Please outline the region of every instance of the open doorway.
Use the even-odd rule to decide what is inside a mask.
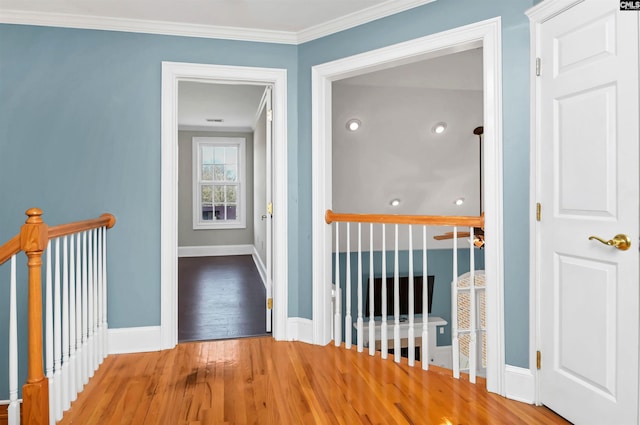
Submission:
[[[257,85],[271,87],[272,99],[271,123],[273,136],[272,155],[273,165],[267,175],[272,177],[271,205],[276,214],[266,213],[272,232],[272,251],[266,259],[273,258],[273,262],[266,265],[266,298],[262,307],[267,319],[273,316],[273,337],[279,340],[286,339],[286,325],[288,283],[287,266],[288,253],[287,240],[287,145],[286,141],[287,117],[286,109],[287,85],[286,70],[282,69],[162,62],[162,144],[161,177],[161,345],[163,349],[174,348],[178,341],[178,128],[178,84],[183,81],[216,84]]]
[[[483,151],[482,160],[484,172],[483,204],[485,213],[484,230],[493,243],[485,245],[484,255],[486,279],[487,367],[487,390],[504,395],[504,335],[502,215],[502,160],[501,63],[500,18],[495,18],[477,23],[315,66],[312,70],[312,101],[313,119],[312,123],[313,193],[313,293],[314,297],[313,310],[314,342],[324,345],[331,340],[332,318],[332,231],[325,221],[325,210],[333,208],[332,181],[332,128],[337,124],[332,122],[331,98],[333,82],[356,76],[467,50],[482,48],[483,98]],[[474,126],[467,130],[473,134]]]
[[[208,82],[180,81],[178,87],[178,341],[209,340],[265,335],[269,332],[264,309],[266,294],[266,228],[269,221],[266,217],[267,182],[266,163],[271,157],[266,155],[267,134],[266,105],[267,86],[255,84],[223,84]]]

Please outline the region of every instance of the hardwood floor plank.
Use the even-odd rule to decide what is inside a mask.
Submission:
[[[297,342],[277,342],[269,337],[179,344],[175,349],[152,353],[109,356],[59,424],[209,425],[214,424],[321,424],[382,424],[479,424],[568,424],[545,407],[537,407],[509,400],[487,392],[482,384],[474,385],[463,379],[455,381],[448,370],[433,367],[428,371],[409,367],[405,359],[398,364],[380,357],[332,346],[321,347]]]

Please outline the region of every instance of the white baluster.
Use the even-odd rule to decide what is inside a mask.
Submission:
[[[10,401],[8,409],[8,425],[20,425],[20,407],[18,399],[18,351],[17,328],[17,311],[16,288],[16,258],[14,254],[10,261],[10,289],[9,333],[9,393]]]
[[[88,360],[90,355],[88,341],[88,291],[88,261],[87,238],[87,232],[85,231],[82,236],[82,315],[82,333],[83,337],[82,348],[82,381],[83,385],[88,384],[89,374],[89,367]]]
[[[399,363],[401,359],[400,323],[400,312],[399,279],[399,259],[398,236],[398,226],[396,223],[395,228],[394,262],[394,336],[394,362]]]
[[[88,280],[87,282],[88,292],[87,304],[88,314],[87,330],[88,334],[88,343],[87,366],[88,378],[93,377],[94,371],[94,358],[95,354],[94,345],[95,340],[94,333],[94,279],[93,266],[94,262],[93,253],[93,232],[88,230],[87,240],[88,250],[87,254]]]
[[[386,259],[386,233],[385,224],[382,224],[382,268],[381,309],[382,316],[381,329],[381,356],[384,360],[388,358],[388,334],[387,311],[387,282]]]
[[[334,340],[335,346],[340,346],[342,339],[342,309],[341,304],[342,300],[340,282],[340,270],[339,229],[339,222],[335,222],[336,230],[336,242],[335,265],[335,301],[334,324]]]
[[[49,412],[55,412],[55,398],[54,359],[54,353],[53,304],[52,271],[51,250],[51,241],[49,240],[47,245],[46,254],[46,278],[45,301],[45,313],[46,317],[45,324],[46,328],[45,333],[45,347],[46,375],[48,379],[49,393]],[[55,415],[51,414],[49,416],[51,425],[55,425]]]
[[[358,223],[358,277],[357,281],[358,285],[357,292],[357,338],[357,351],[362,353],[363,349],[363,332],[364,334],[362,311],[363,310],[362,271],[362,250],[361,241],[362,237],[361,232],[361,223]]]
[[[415,295],[414,288],[413,250],[412,226],[408,225],[409,233],[409,267],[408,304],[409,323],[408,336],[408,363],[411,367],[415,365],[415,348],[414,309],[414,299]]]
[[[70,402],[75,401],[77,397],[77,386],[76,381],[77,363],[76,352],[77,348],[76,333],[77,320],[76,319],[76,296],[75,251],[74,247],[75,243],[75,239],[74,235],[70,235],[69,240],[70,251],[69,254],[69,340],[70,344],[69,367],[69,382],[68,395]]]
[[[428,334],[428,311],[429,301],[428,280],[427,257],[427,226],[423,226],[423,251],[422,262],[423,284],[423,311],[422,315],[423,319],[422,340],[421,347],[421,364],[423,370],[428,370],[430,358],[428,339],[429,335]]]
[[[469,285],[470,297],[470,326],[469,333],[470,331],[469,346],[469,381],[472,383],[476,383],[476,370],[477,368],[476,363],[477,359],[476,344],[476,300],[475,281],[474,246],[473,242],[474,234],[474,230],[472,226],[469,230],[470,234],[469,244],[470,246],[470,281]]]
[[[61,401],[62,383],[61,369],[62,355],[62,340],[61,317],[61,290],[60,277],[61,273],[60,268],[60,238],[55,239],[55,260],[54,283],[54,318],[53,322],[54,326],[54,376],[55,380],[54,387],[54,394],[50,394],[54,399],[54,410],[49,413],[54,417],[56,421],[62,419],[62,405]]]
[[[103,343],[104,339],[102,322],[103,312],[103,304],[102,299],[103,291],[102,266],[103,268],[102,259],[102,239],[103,235],[102,228],[98,228],[96,231],[97,233],[96,268],[97,278],[96,307],[97,315],[96,313],[97,341],[97,365],[102,364],[104,357],[104,350]]]
[[[108,352],[108,332],[107,309],[107,282],[108,284],[107,275],[107,240],[106,227],[103,227],[102,254],[102,280],[103,284],[102,289],[102,316],[103,338],[103,358],[107,356]]]
[[[93,264],[93,290],[94,290],[92,299],[93,307],[93,320],[92,324],[94,335],[93,350],[94,350],[92,374],[97,370],[100,363],[99,336],[99,330],[98,325],[100,321],[98,320],[99,314],[99,305],[98,301],[99,297],[98,264],[98,229],[92,230],[93,236],[93,256],[92,260]]]
[[[82,390],[84,381],[84,358],[83,341],[84,337],[82,324],[84,315],[82,308],[82,300],[83,296],[82,285],[83,280],[82,275],[82,234],[78,233],[76,236],[76,275],[75,273],[76,287],[76,343],[76,394]]]
[[[374,292],[374,262],[373,239],[374,238],[373,223],[370,223],[370,227],[369,232],[370,236],[369,259],[369,330],[369,335],[368,339],[369,347],[369,353],[372,357],[375,353],[375,329],[374,306],[375,295]]]
[[[61,401],[62,411],[66,411],[70,407],[69,386],[69,368],[70,354],[69,350],[70,346],[69,333],[69,276],[68,239],[65,235],[63,238],[63,264],[62,291],[62,372],[62,385]]]
[[[351,289],[350,244],[350,223],[347,222],[346,229],[347,237],[346,246],[346,292],[345,315],[345,348],[350,349],[352,344],[352,333],[351,300]]]
[[[453,374],[454,378],[459,379],[460,375],[460,359],[459,336],[457,315],[458,305],[458,277],[457,254],[457,227],[453,227],[453,268],[452,301],[452,337],[453,369]]]

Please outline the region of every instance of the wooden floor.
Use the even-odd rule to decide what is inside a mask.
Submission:
[[[266,335],[266,291],[251,255],[242,256],[190,257],[178,258],[178,341],[196,341]]]
[[[483,386],[453,379],[450,371],[434,368],[427,372],[401,364],[334,346],[321,347],[298,342],[276,342],[271,337],[184,343],[173,349],[160,352],[109,356],[59,424],[203,425],[208,424],[422,424],[568,424],[548,409],[508,400],[496,395],[487,393]]]

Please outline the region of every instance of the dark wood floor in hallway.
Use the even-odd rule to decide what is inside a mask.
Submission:
[[[248,255],[241,256],[191,257],[178,258],[178,341],[196,341],[266,335],[265,303],[266,291],[252,257]]]

